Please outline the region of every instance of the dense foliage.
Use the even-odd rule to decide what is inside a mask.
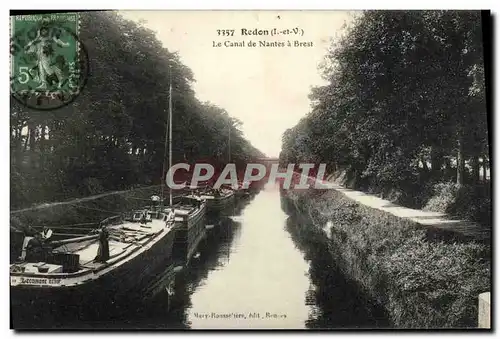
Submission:
[[[367,11],[356,18],[343,37],[332,46],[325,58],[322,70],[328,85],[314,88],[310,96],[313,103],[313,110],[293,128],[286,131],[283,137],[283,149],[279,159],[283,163],[310,161],[327,163],[330,170],[343,170],[347,172],[348,186],[388,195],[396,193],[397,201],[407,205],[423,207],[441,182],[456,182],[459,186],[470,185],[473,191],[490,192],[477,186],[488,185],[489,159],[481,13],[468,11]],[[487,208],[477,213],[489,213]]]
[[[201,158],[226,160],[228,156],[228,137],[231,132],[231,158],[233,162],[244,162],[263,155],[243,137],[240,127],[241,122],[231,117],[225,110],[208,103],[202,103],[195,96],[192,86],[194,76],[189,68],[181,63],[178,55],[164,48],[153,32],[142,25],[126,20],[115,12],[81,12],[81,30],[80,37],[89,55],[90,71],[88,82],[80,96],[71,104],[55,111],[34,111],[21,106],[11,99],[11,206],[15,208],[38,202],[51,201],[99,193],[104,191],[127,188],[137,185],[159,184],[162,176],[168,111],[170,74],[173,82],[173,161],[184,161],[193,162]]]

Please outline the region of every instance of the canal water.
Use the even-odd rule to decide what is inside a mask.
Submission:
[[[174,294],[169,303],[166,293],[161,293],[145,305],[129,305],[126,312],[118,317],[98,320],[87,318],[84,312],[75,317],[51,315],[50,319],[23,319],[14,327],[59,328],[103,328],[196,329],[308,329],[378,327],[387,325],[384,314],[364,296],[354,284],[345,279],[328,252],[326,239],[321,230],[291,213],[278,188],[273,185],[269,185],[254,196],[240,201],[230,215],[221,218],[200,246],[199,253],[188,269],[177,276]],[[92,301],[81,300],[84,306],[92,307]]]

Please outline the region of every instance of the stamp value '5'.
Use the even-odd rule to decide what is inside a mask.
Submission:
[[[88,68],[86,54],[78,38],[79,34],[79,18],[77,13],[59,13],[47,15],[41,14],[15,16],[11,17],[11,93],[13,97],[28,107],[43,110],[55,109],[70,103],[80,92],[85,82]]]

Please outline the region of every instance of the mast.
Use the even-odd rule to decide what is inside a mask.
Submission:
[[[172,166],[172,92],[171,71],[171,67],[169,64],[169,74],[170,78],[169,91],[169,104],[168,123],[165,130],[165,141],[163,161],[163,168],[161,182],[161,201],[162,207],[164,204],[164,195],[165,185],[167,170],[167,142],[168,144],[168,168],[170,169]],[[169,202],[172,207],[172,191],[170,187]]]
[[[161,201],[160,199],[161,206],[164,206],[164,197],[165,183],[166,175],[167,159],[166,161],[167,153],[167,149],[168,135],[169,129],[168,125],[166,125],[165,132],[165,143],[164,148],[163,165],[161,181]]]
[[[172,80],[171,69],[171,65],[169,65],[170,84],[169,85],[169,129],[168,127],[169,135],[169,169],[172,168]],[[169,206],[172,206],[172,189],[173,188],[169,187]]]
[[[231,124],[229,121],[228,128],[228,165],[231,161]]]

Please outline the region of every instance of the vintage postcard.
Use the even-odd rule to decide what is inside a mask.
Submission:
[[[488,87],[491,80],[490,12],[482,11],[427,10],[423,11],[118,11],[16,12],[10,15],[10,313],[12,329],[135,329],[348,330],[371,329],[491,329],[491,170],[489,121],[492,115]]]

